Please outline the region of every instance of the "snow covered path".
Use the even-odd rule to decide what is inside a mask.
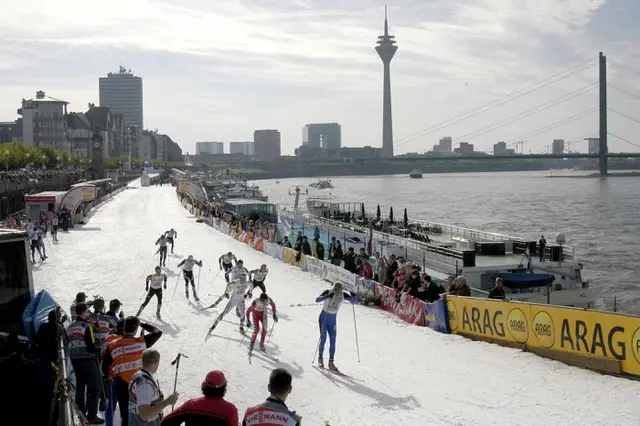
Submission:
[[[236,404],[242,417],[246,408],[266,398],[268,375],[277,366],[287,368],[294,376],[293,391],[287,403],[301,415],[305,426],[321,425],[328,419],[332,426],[363,425],[640,425],[640,384],[634,381],[610,377],[571,367],[527,353],[407,325],[384,312],[369,308],[356,307],[362,362],[357,362],[351,306],[346,302],[338,319],[337,366],[352,378],[327,377],[311,365],[318,338],[318,306],[291,307],[290,304],[309,304],[328,285],[324,281],[256,251],[198,222],[177,201],[174,187],[130,188],[98,208],[87,225],[60,236],[60,244],[48,247],[49,260],[34,269],[36,288],[45,288],[67,309],[78,291],[122,300],[126,314],[135,314],[144,296],[144,278],[152,272],[156,262],[154,242],[162,232],[172,227],[178,232],[175,255],[168,257],[169,288],[164,294],[163,323],[155,320],[155,298],[142,314],[142,319],[159,326],[165,334],[156,346],[163,356],[158,376],[165,392],[172,390],[174,373],[170,363],[180,350],[190,358],[182,360],[178,386],[181,402],[200,393],[199,385],[210,369],[223,369],[229,381],[227,399]],[[204,261],[200,277],[200,296],[204,306],[212,303],[226,288],[217,264],[218,256],[231,249],[251,270],[266,262],[270,271],[266,283],[268,292],[278,306],[280,318],[267,349],[279,363],[257,353],[250,366],[247,356],[247,340],[238,333],[238,318],[232,313],[219,325],[214,336],[206,343],[204,337],[217,312],[203,311],[185,299],[183,282],[178,276],[177,262],[189,254]]]

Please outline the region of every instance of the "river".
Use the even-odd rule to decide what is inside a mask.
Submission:
[[[404,175],[348,177],[331,177],[335,189],[322,191],[310,189],[309,195],[332,195],[343,201],[365,202],[366,211],[374,213],[378,203],[384,216],[392,205],[396,219],[401,219],[406,206],[409,218],[439,222],[536,239],[542,234],[552,243],[559,232],[565,233],[567,244],[575,248],[577,258],[584,264],[583,277],[591,283],[599,309],[613,310],[615,297],[618,311],[640,315],[638,280],[634,272],[640,273],[640,179],[635,177],[581,178],[586,172],[547,171],[542,172],[469,173],[457,174],[425,174],[423,179],[410,179]],[[292,178],[288,179],[256,181],[270,201],[282,205],[293,205],[294,198],[288,191],[298,185],[306,186],[315,180],[308,178]]]

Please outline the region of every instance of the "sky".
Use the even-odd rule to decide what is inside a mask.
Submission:
[[[0,121],[14,120],[22,98],[33,98],[37,89],[69,102],[71,111],[85,111],[89,102],[98,103],[98,78],[125,66],[144,79],[144,126],[169,135],[187,152],[195,152],[195,141],[251,141],[254,129],[275,128],[281,131],[283,155],[290,155],[301,142],[303,125],[316,122],[340,122],[343,146],[382,146],[382,64],[374,49],[377,36],[383,32],[384,2],[372,0],[223,0],[112,0],[107,3],[66,0],[24,0],[2,4],[0,23]],[[631,0],[388,0],[389,28],[400,46],[391,66],[395,153],[426,152],[443,136],[474,143],[477,150],[490,151],[496,141],[521,142],[525,152],[546,152],[553,139],[571,140],[571,151],[587,151],[583,138],[598,135],[597,53],[602,50],[607,54],[609,127],[609,152],[640,152],[640,55],[634,47],[640,42],[640,1]],[[572,68],[531,93],[518,91]],[[478,107],[516,93],[522,95],[487,109]],[[460,115],[471,111],[481,112],[470,117]]]

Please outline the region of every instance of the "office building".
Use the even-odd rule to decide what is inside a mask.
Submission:
[[[22,139],[25,144],[31,146],[49,146],[64,151],[69,152],[69,145],[66,136],[66,115],[68,102],[50,97],[46,96],[45,91],[38,91],[34,99],[26,100],[22,99],[22,107],[18,110],[18,114],[22,116]]]
[[[124,67],[120,65],[119,72],[115,73],[108,73],[107,77],[101,77],[99,80],[99,102],[101,107],[109,107],[113,113],[124,115],[124,127],[135,126],[144,130],[143,117],[143,83],[142,78],[134,75]]]
[[[220,154],[224,154],[224,142],[206,141],[204,142],[196,142],[196,155],[207,154],[211,154],[215,155]]]
[[[0,122],[0,144],[5,143],[17,142],[22,140],[22,118],[14,121],[8,122]]]
[[[277,130],[266,129],[262,130],[254,130],[254,148],[256,157],[261,160],[268,160],[282,156],[281,155],[281,133]]]
[[[319,148],[329,150],[339,150],[341,147],[341,126],[337,123],[316,123],[305,125],[303,129],[302,145],[311,148]]]
[[[254,149],[254,142],[229,142],[229,154],[239,154],[249,156],[253,156],[255,152]]]
[[[554,139],[552,143],[552,154],[555,155],[562,155],[564,152],[564,140],[562,139]]]
[[[589,141],[588,142],[588,153],[591,154],[599,154],[600,150],[600,139],[598,138],[586,138],[585,140]]]
[[[458,147],[454,149],[454,152],[459,154],[468,156],[469,155],[473,155],[474,153],[474,144],[473,144],[466,142],[460,142]]]

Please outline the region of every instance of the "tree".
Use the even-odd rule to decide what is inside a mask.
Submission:
[[[408,216],[407,209],[405,206],[404,211],[403,224],[405,228],[408,227],[409,222],[408,220]]]
[[[389,213],[389,223],[392,224],[394,223],[393,212],[393,208],[391,205]]]
[[[376,220],[379,221],[380,221],[381,216],[381,212],[380,205],[377,205],[376,214]]]
[[[362,219],[364,219],[366,215],[365,208],[365,206],[363,202],[361,204],[361,215]]]

